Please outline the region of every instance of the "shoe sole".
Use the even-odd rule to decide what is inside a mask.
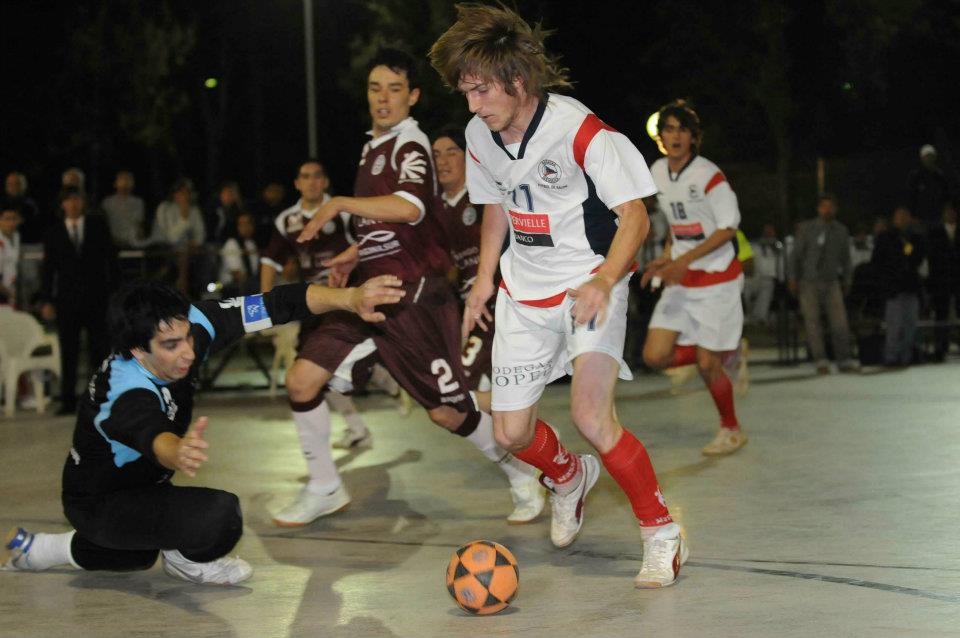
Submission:
[[[737,451],[742,448],[748,443],[749,439],[745,436],[744,436],[741,443],[736,447],[732,449],[723,451],[707,451],[706,449],[702,450],[702,455],[710,457],[719,457],[731,455]]]
[[[635,581],[635,589],[658,589],[674,585],[679,577],[680,569],[678,566],[674,579],[667,583],[662,583],[655,581]],[[684,565],[687,561],[689,557],[689,549],[681,531],[679,552],[680,556],[680,566]]]
[[[584,506],[586,498],[589,492],[595,485],[599,477],[599,470],[591,477],[586,469],[588,464],[584,463],[584,479],[587,483],[581,498],[581,514],[580,525],[577,530],[569,540],[562,544],[553,543],[556,548],[561,549],[569,546],[578,538],[584,519]]]
[[[314,518],[309,521],[303,522],[284,521],[284,520],[273,518],[272,521],[275,526],[283,528],[296,528],[305,527],[311,524],[320,518],[340,512],[348,508],[351,502],[349,499],[346,503],[336,508],[319,514]]]

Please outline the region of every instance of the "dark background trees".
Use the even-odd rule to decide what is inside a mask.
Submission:
[[[952,0],[847,0],[843,1],[749,0],[739,3],[710,3],[687,0],[646,5],[617,2],[566,3],[519,0],[519,12],[557,32],[548,42],[572,71],[576,95],[611,124],[631,136],[650,160],[658,152],[643,130],[647,118],[659,105],[677,96],[693,99],[705,124],[705,153],[726,168],[740,195],[748,230],[769,219],[783,226],[811,211],[817,158],[825,158],[826,188],[840,192],[847,215],[866,216],[886,212],[902,194],[903,179],[922,143],[935,143],[945,164],[952,168],[960,126],[948,98],[960,53],[960,3]],[[86,169],[92,191],[105,195],[116,168],[131,167],[140,179],[139,190],[154,202],[178,174],[191,176],[209,193],[224,179],[237,179],[250,195],[268,179],[290,180],[295,163],[307,153],[302,0],[189,2],[185,0],[21,1],[3,3],[3,142],[0,146],[0,169],[25,171],[41,201],[52,200],[62,169],[74,164]],[[377,45],[402,43],[420,57],[456,14],[447,0],[315,0],[319,147],[339,190],[348,192],[367,121],[363,81],[365,65]],[[462,100],[444,90],[434,72],[423,63],[424,97],[414,114],[427,128],[469,117]]]

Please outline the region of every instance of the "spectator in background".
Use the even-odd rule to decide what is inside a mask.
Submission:
[[[19,211],[12,206],[5,205],[0,208],[0,305],[16,306],[16,286],[18,270],[18,264],[20,253],[20,236],[17,230],[21,220]]]
[[[925,144],[919,149],[920,165],[911,172],[908,177],[908,199],[907,204],[910,209],[924,227],[924,231],[940,224],[943,208],[949,198],[949,187],[948,182],[942,170],[938,165],[936,148],[929,144]]]
[[[108,352],[105,310],[111,293],[119,281],[116,254],[106,221],[102,217],[85,215],[85,196],[76,186],[62,189],[60,197],[64,219],[50,228],[45,239],[41,294],[44,301],[42,315],[45,320],[57,319],[62,361],[61,370],[61,405],[58,414],[73,414],[76,409],[76,388],[81,329],[86,329],[91,370],[95,369]]]
[[[107,217],[115,246],[123,248],[135,248],[143,246],[145,242],[143,235],[145,214],[144,203],[142,199],[133,194],[135,183],[133,174],[129,171],[124,170],[117,172],[114,184],[115,192],[102,201],[101,206]]]
[[[782,279],[783,271],[783,246],[776,236],[776,230],[773,224],[768,223],[763,226],[761,237],[756,241],[751,243],[754,259],[754,275],[748,280],[749,284],[745,289],[744,294],[747,300],[748,315],[752,322],[764,325],[768,324],[770,307],[773,299],[778,279]]]
[[[151,241],[168,246],[174,251],[177,270],[177,287],[184,292],[191,292],[190,267],[190,253],[197,254],[204,243],[206,236],[203,218],[199,208],[194,204],[195,195],[192,183],[188,178],[181,178],[175,182],[170,191],[169,197],[157,207]],[[192,288],[196,292],[200,283],[195,276]]]
[[[231,236],[224,243],[221,249],[221,264],[220,281],[223,286],[223,293],[225,297],[256,294],[260,291],[259,258],[257,246],[254,240],[255,230],[254,216],[250,212],[243,211],[236,217],[234,230],[230,231]]]
[[[210,207],[204,218],[207,242],[220,246],[236,228],[236,219],[243,208],[243,203],[238,184],[233,181],[228,181],[221,186],[216,199]]]
[[[951,298],[959,318],[960,316],[960,238],[957,233],[957,212],[952,202],[947,202],[943,208],[942,223],[930,229],[928,233],[928,252],[929,274],[927,281],[927,288],[935,318],[938,323],[947,322],[950,317]],[[949,326],[938,325],[935,331],[935,360],[939,362],[944,360],[949,350]]]
[[[28,182],[26,176],[22,173],[14,171],[7,174],[5,181],[5,191],[2,205],[5,209],[11,207],[19,211],[22,225],[19,230],[23,243],[28,244],[41,243],[49,217],[42,215],[34,200],[28,196]]]
[[[286,207],[286,189],[280,181],[271,181],[262,189],[261,198],[254,210],[256,225],[255,237],[258,247],[265,248],[270,240],[274,226],[274,220]]]
[[[851,271],[855,271],[859,265],[871,262],[874,245],[874,236],[869,234],[867,225],[861,222],[856,225],[854,234],[851,238],[850,245],[850,251]]]
[[[819,374],[830,374],[830,368],[825,348],[821,312],[826,312],[830,326],[835,358],[840,372],[858,372],[861,366],[851,358],[850,334],[842,287],[848,286],[851,278],[849,236],[846,226],[836,220],[838,204],[834,195],[824,194],[819,197],[817,205],[817,217],[802,223],[799,227],[791,257],[789,286],[792,293],[798,297],[805,324],[809,349]]]
[[[71,167],[62,172],[61,183],[61,188],[77,188],[81,193],[85,194],[85,189],[86,185],[85,178],[85,173],[79,168],[75,167]]]
[[[919,316],[921,282],[918,270],[925,257],[925,249],[922,237],[910,228],[914,218],[906,206],[898,206],[893,212],[889,229],[877,237],[872,261],[885,297],[885,314],[886,334],[884,352],[884,364],[890,366],[908,366],[913,357],[916,326]]]

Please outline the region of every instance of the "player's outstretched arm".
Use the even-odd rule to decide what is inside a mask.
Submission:
[[[370,279],[357,288],[332,288],[315,284],[308,287],[306,300],[308,308],[314,315],[333,310],[345,310],[356,314],[366,321],[374,322],[383,321],[386,316],[381,312],[376,311],[376,306],[398,303],[406,294],[402,287],[402,281],[394,275],[382,275]]]
[[[153,441],[153,451],[158,461],[162,466],[175,471],[181,471],[191,477],[195,476],[202,463],[208,460],[205,450],[209,448],[209,443],[202,437],[208,424],[208,418],[204,416],[197,419],[190,427],[186,434],[182,438],[170,432],[164,432],[155,437]]]
[[[298,237],[299,242],[308,241],[316,237],[325,224],[342,212],[372,220],[395,223],[415,223],[422,217],[423,213],[417,205],[398,195],[386,195],[373,197],[334,197],[325,204],[321,206],[304,228]]]
[[[480,325],[483,330],[488,330],[487,323],[493,320],[486,305],[495,292],[494,279],[498,268],[501,249],[508,230],[507,216],[499,204],[485,204],[481,229],[481,237],[478,272],[466,301],[462,323],[462,338],[466,339],[476,325]]]

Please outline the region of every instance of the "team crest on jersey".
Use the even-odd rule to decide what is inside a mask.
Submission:
[[[555,162],[548,159],[543,159],[538,166],[538,172],[541,179],[549,184],[555,184],[561,179],[562,175],[560,166]]]
[[[376,159],[373,164],[371,168],[371,174],[375,176],[381,174],[385,166],[386,160],[385,155],[380,154]]]
[[[474,224],[477,220],[477,212],[475,208],[471,206],[465,208],[462,214],[462,223],[466,226],[470,226]]]
[[[405,182],[424,183],[424,177],[426,173],[428,164],[424,154],[414,150],[405,153],[400,163],[399,172],[399,182]]]
[[[178,407],[174,401],[168,387],[161,387],[160,390],[166,409],[166,416],[170,421],[174,421],[178,408]]]
[[[336,225],[335,221],[331,220],[326,223],[322,228],[322,232],[326,235],[332,235],[336,230]]]
[[[691,200],[696,200],[700,199],[700,195],[699,190],[696,185],[690,185],[688,188],[688,195]]]

